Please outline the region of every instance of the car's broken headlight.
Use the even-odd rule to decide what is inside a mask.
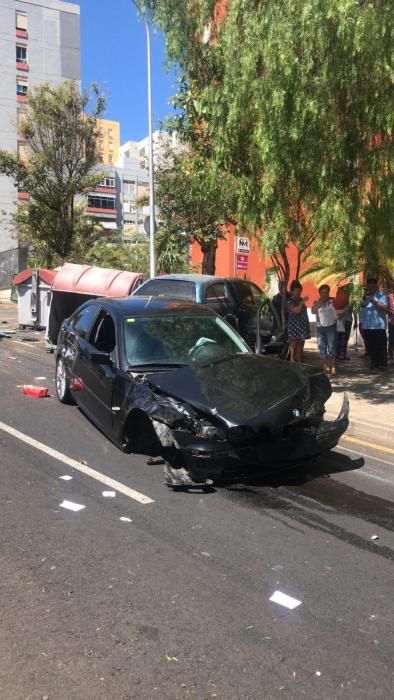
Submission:
[[[201,421],[196,428],[196,436],[203,438],[209,439],[224,440],[226,437],[224,430],[221,428],[212,424]]]

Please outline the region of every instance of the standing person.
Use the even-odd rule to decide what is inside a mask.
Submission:
[[[362,325],[365,336],[367,348],[371,364],[371,369],[387,369],[387,341],[386,328],[387,298],[385,294],[379,291],[377,281],[375,277],[368,277],[366,284],[365,293],[360,305],[361,307]]]
[[[275,336],[281,331],[285,330],[287,323],[288,312],[287,305],[290,295],[286,288],[286,283],[283,281],[279,281],[278,286],[278,292],[272,299],[272,304],[275,310],[277,315],[277,319],[275,318],[274,330],[273,332]],[[282,319],[282,303],[284,303],[284,319]],[[277,328],[279,319],[279,328]]]
[[[312,307],[312,313],[316,315],[316,327],[318,347],[324,371],[328,374],[335,374],[336,370],[335,366],[336,348],[337,318],[337,313],[334,304],[334,300],[330,296],[330,288],[328,284],[324,284],[319,287],[319,299],[315,301]]]
[[[310,328],[306,305],[307,297],[301,299],[302,285],[298,280],[293,280],[290,286],[290,296],[287,303],[288,318],[287,327],[287,331],[290,348],[290,360],[293,362],[303,362],[303,353],[305,340],[310,338]]]
[[[334,300],[334,306],[336,310],[337,314],[336,353],[336,358],[340,360],[348,360],[347,349],[351,331],[353,318],[353,310],[347,293],[344,287],[339,287]]]
[[[387,297],[388,323],[388,357],[390,366],[394,366],[394,279],[392,279],[389,285],[389,289]]]

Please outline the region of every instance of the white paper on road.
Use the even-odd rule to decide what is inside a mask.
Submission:
[[[126,522],[131,522],[133,521],[129,518],[125,516],[121,516],[120,519],[121,521]]]
[[[114,491],[103,491],[102,494],[103,497],[114,497],[116,496],[116,492]]]
[[[281,605],[291,610],[295,609],[297,607],[302,604],[302,602],[280,591],[275,591],[273,595],[271,596],[269,600],[276,603]]]
[[[66,500],[64,500],[60,505],[60,507],[71,510],[76,512],[81,510],[85,508],[85,505],[83,505]]]
[[[72,480],[73,477],[69,475],[63,475],[58,478],[66,481]]]

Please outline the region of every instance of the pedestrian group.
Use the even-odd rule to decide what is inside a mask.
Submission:
[[[380,291],[377,279],[373,277],[368,277],[364,289],[364,293],[358,309],[351,303],[345,287],[338,288],[335,297],[330,296],[330,288],[328,284],[323,284],[318,288],[319,298],[313,302],[311,312],[316,318],[316,331],[318,348],[324,370],[328,374],[334,375],[336,371],[336,360],[349,360],[347,349],[352,327],[359,330],[364,342],[365,350],[364,357],[369,357],[371,369],[386,370],[389,364],[394,366],[394,280],[391,280],[387,293]],[[279,283],[279,292],[273,299],[273,304],[279,316],[283,305],[287,322],[287,334],[290,350],[290,361],[295,362],[303,362],[305,341],[311,337],[310,324],[306,304],[308,297],[302,296],[303,285],[297,280],[291,281],[289,293],[283,281]]]

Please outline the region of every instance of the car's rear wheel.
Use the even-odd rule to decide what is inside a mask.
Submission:
[[[55,384],[57,397],[61,403],[66,404],[73,404],[74,402],[70,390],[69,381],[67,376],[65,364],[63,358],[59,357],[56,363]]]

